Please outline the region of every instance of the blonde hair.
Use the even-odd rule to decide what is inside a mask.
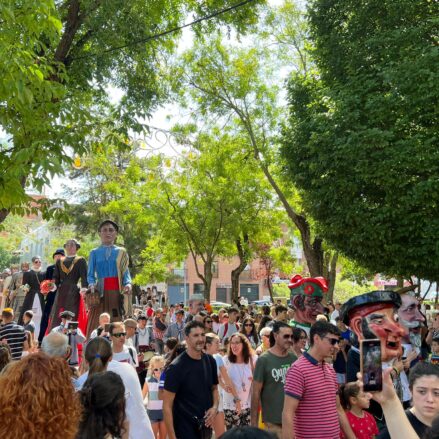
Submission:
[[[151,375],[154,368],[154,367],[157,363],[161,363],[163,368],[165,362],[164,357],[159,355],[156,355],[151,358],[149,362],[148,369],[148,370]]]

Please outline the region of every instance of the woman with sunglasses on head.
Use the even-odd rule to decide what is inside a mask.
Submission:
[[[250,390],[252,385],[254,370],[257,358],[246,336],[241,333],[235,333],[230,338],[230,342],[227,355],[223,357],[225,367],[238,395],[237,399],[232,393],[223,393],[223,402],[226,427],[228,430],[234,427],[241,426],[250,425],[250,414],[251,394]]]
[[[160,376],[165,363],[163,356],[153,356],[149,363],[148,376],[143,387],[143,398],[148,397],[147,412],[151,422],[155,438],[156,439],[166,439],[167,434],[163,414],[163,402],[159,397],[159,390]]]
[[[23,273],[23,278],[22,285],[29,285],[29,290],[25,298],[22,306],[18,324],[23,326],[23,321],[24,313],[28,310],[33,310],[33,321],[35,325],[35,337],[38,338],[45,302],[44,297],[40,290],[40,285],[43,280],[45,280],[45,272],[42,271],[42,260],[40,256],[34,256],[32,259],[32,266],[30,270]]]
[[[256,349],[259,343],[259,338],[256,330],[256,326],[254,322],[251,318],[248,317],[243,320],[243,323],[239,332],[245,335],[247,338],[252,348],[252,349]]]

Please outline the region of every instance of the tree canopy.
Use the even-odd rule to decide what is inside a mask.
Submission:
[[[439,276],[439,180],[438,113],[439,91],[439,44],[437,34],[439,4],[433,1],[389,0],[354,1],[314,0],[308,6],[314,68],[305,74],[294,73],[289,82],[290,117],[284,132],[283,155],[290,162],[289,175],[300,190],[306,207],[317,221],[321,235],[338,250],[371,271],[407,277],[414,276],[436,280]]]
[[[0,223],[10,212],[23,213],[30,200],[25,191],[29,185],[39,190],[56,174],[62,173],[66,164],[70,164],[75,154],[82,155],[104,130],[108,136],[146,130],[142,122],[167,94],[166,81],[162,80],[167,58],[176,49],[180,26],[192,13],[197,17],[208,15],[225,7],[224,2],[214,1],[205,6],[191,0],[161,0],[153,3],[142,0],[121,0],[103,1],[93,0],[42,1],[22,0],[3,0],[0,6],[0,124],[9,140],[0,146]],[[241,32],[256,21],[258,2],[249,0],[249,4],[212,17],[208,22],[198,22],[196,32],[211,31],[213,23],[232,25]],[[122,91],[122,98],[115,104],[108,95],[108,87],[115,87]]]

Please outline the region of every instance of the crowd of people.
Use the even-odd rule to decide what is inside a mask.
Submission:
[[[1,314],[0,349],[0,438],[38,437],[96,439],[124,438],[167,439],[250,438],[309,439],[429,438],[436,437],[439,421],[439,312],[423,305],[414,294],[376,291],[353,298],[343,304],[324,302],[326,285],[323,279],[294,277],[290,282],[291,300],[259,307],[238,299],[228,308],[215,309],[199,294],[191,295],[187,303],[168,304],[149,289],[143,292],[136,307],[130,295],[131,283],[124,250],[114,245],[117,224],[107,220],[98,228],[103,245],[92,252],[88,263],[75,255],[80,246],[77,240],[67,240],[65,247],[55,252],[52,272],[38,270],[42,258],[34,257],[31,270],[23,272],[9,283]],[[380,339],[383,373],[382,390],[372,394],[364,391],[359,352],[363,339]],[[29,286],[15,295],[17,283]]]

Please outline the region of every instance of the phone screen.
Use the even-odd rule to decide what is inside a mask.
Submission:
[[[364,391],[382,391],[382,370],[381,347],[381,343],[379,339],[360,340],[361,369],[361,372],[363,377]]]
[[[108,333],[110,329],[110,323],[106,323],[104,326],[104,332]]]

